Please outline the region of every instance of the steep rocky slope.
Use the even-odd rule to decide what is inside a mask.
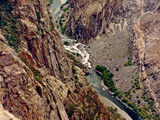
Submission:
[[[20,120],[18,119],[12,115],[12,114],[5,110],[4,109],[2,105],[0,103],[0,115],[2,120],[11,120],[9,119],[16,120]]]
[[[70,15],[66,22],[66,30],[66,34],[73,38],[79,39],[82,42],[87,43],[95,38],[96,40],[89,44],[89,48],[92,55],[91,59],[94,67],[98,64],[103,65],[108,67],[114,75],[113,79],[114,79],[116,87],[123,93],[128,100],[135,103],[140,109],[136,110],[140,114],[145,118],[151,119],[151,116],[143,114],[148,112],[152,117],[159,116],[155,113],[160,114],[159,102],[159,46],[159,22],[160,24],[159,18],[160,12],[159,8],[160,4],[159,0],[124,0],[118,1],[102,0],[98,1],[92,0],[81,0],[73,1],[75,0],[70,0],[70,6],[71,8]],[[130,59],[137,65],[126,65],[130,63]]]
[[[84,67],[70,56],[66,54],[61,41],[59,33],[57,31],[56,25],[53,20],[50,14],[48,7],[48,1],[44,0],[1,0],[0,3],[0,101],[3,106],[5,110],[7,110],[11,113],[16,117],[20,119],[27,120],[47,120],[51,119],[56,120],[81,119],[83,120],[88,118],[93,119],[107,120],[112,119],[111,115],[112,113],[105,108],[99,99],[97,95],[92,89],[85,77],[85,73],[82,71],[86,71]],[[117,118],[124,119],[118,116],[117,114]],[[2,119],[1,115],[0,119]]]
[[[159,93],[160,87],[160,79],[159,72],[160,74],[159,63],[160,58],[159,55],[160,47],[159,49],[160,42],[159,44],[160,36],[160,2],[155,8],[150,11],[143,13],[138,20],[135,26],[135,38],[134,43],[136,50],[137,54],[136,58],[139,59],[140,76],[139,79],[141,84],[147,91],[155,101],[156,103],[156,107],[159,113],[160,113],[160,91]]]
[[[91,39],[95,38],[98,35],[104,33],[106,33],[106,28],[108,28],[108,26],[112,17],[114,10],[116,6],[119,2],[119,0],[112,1],[110,0],[74,0],[70,0],[70,6],[74,8],[71,13],[68,21],[66,25],[66,33],[68,33],[71,38],[74,38],[81,41],[82,42],[86,43]]]

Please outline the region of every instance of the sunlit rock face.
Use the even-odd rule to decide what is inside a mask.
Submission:
[[[90,40],[94,38],[98,35],[106,32],[106,28],[110,27],[109,26],[110,18],[111,20],[114,11],[116,7],[119,2],[119,0],[112,1],[108,0],[94,1],[96,0],[71,0],[71,7],[73,6],[74,8],[71,14],[68,22],[66,26],[66,32],[69,33],[69,36],[76,39],[82,41],[80,42],[86,43]]]
[[[3,107],[0,103],[0,119],[5,120],[20,120],[14,116],[14,115],[10,113],[6,110],[5,111]]]

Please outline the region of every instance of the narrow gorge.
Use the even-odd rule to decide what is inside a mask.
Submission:
[[[10,119],[15,120],[126,120],[160,120],[160,89],[159,62],[160,18],[160,0],[1,0],[0,3],[0,120],[6,120]]]
[[[86,44],[91,55],[91,59],[92,67],[96,68],[97,65],[106,66],[113,74],[113,79],[116,89],[114,94],[118,96],[124,103],[133,108],[134,111],[143,119],[159,119],[159,86],[159,61],[159,30],[159,26],[160,4],[159,0],[116,0],[112,1],[108,0],[101,0],[97,1],[91,0],[70,0],[69,5],[65,4],[61,9],[65,11],[60,20],[63,21],[60,27],[62,32],[69,36],[71,38],[77,39],[79,41]]]
[[[57,120],[82,119],[80,120],[89,119],[94,119],[107,120],[115,118],[122,120],[124,119],[114,110],[106,109],[100,100],[96,92],[92,88],[89,84],[84,74],[88,74],[88,70],[78,61],[71,55],[65,51],[64,47],[62,43],[60,35],[58,32],[57,26],[53,19],[49,8],[52,3],[47,0],[1,0],[0,3],[0,105],[0,119],[5,120],[9,119],[32,120]]]

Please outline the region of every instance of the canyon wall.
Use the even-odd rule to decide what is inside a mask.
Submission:
[[[114,10],[119,2],[121,1],[119,0],[112,1],[110,0],[100,0],[94,1],[96,0],[70,0],[70,6],[74,8],[72,12],[66,25],[66,33],[69,33],[70,38],[74,38],[84,43],[90,42],[88,41],[91,39],[93,39],[100,34],[105,33],[106,33],[106,30],[108,27],[113,14]]]
[[[159,43],[160,37],[160,1],[158,5],[158,3],[154,6],[156,7],[150,8],[145,6],[143,10],[144,10],[142,14],[137,21],[137,22],[135,25],[134,31],[135,33],[134,45],[134,49],[133,51],[136,58],[137,60],[138,58],[139,68],[139,78],[141,85],[142,86],[143,86],[148,93],[149,93],[156,103],[157,104],[155,104],[158,111],[160,114],[160,91],[159,93],[160,87],[160,79],[159,72],[160,74],[159,63],[160,58],[159,55],[160,47],[159,49],[160,41]]]

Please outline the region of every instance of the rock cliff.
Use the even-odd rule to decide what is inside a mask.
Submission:
[[[28,120],[51,120],[49,119],[56,120],[80,119],[82,120],[90,118],[94,119],[107,120],[112,119],[111,112],[106,109],[99,99],[98,96],[92,89],[85,77],[84,69],[80,63],[73,59],[70,55],[66,55],[65,51],[60,38],[56,25],[53,20],[48,7],[48,1],[44,0],[1,0],[0,3],[0,101],[3,106],[2,109],[8,110],[8,114],[12,114],[10,118],[14,119],[13,115],[19,119]],[[124,119],[119,116],[118,115],[119,119]],[[1,115],[0,119],[2,119]]]
[[[139,61],[138,60],[139,64],[140,74],[139,72],[140,77],[139,77],[141,85],[144,87],[154,100],[157,103],[155,104],[158,111],[160,114],[160,91],[159,93],[160,87],[160,79],[159,72],[160,74],[159,63],[160,58],[159,55],[159,49],[160,42],[159,44],[160,36],[160,2],[153,8],[149,8],[152,10],[148,11],[147,12],[144,8],[144,12],[137,21],[136,25],[135,26],[135,36],[134,43],[135,47],[134,52],[138,52],[134,55],[138,55],[136,57]]]
[[[113,13],[117,5],[120,1],[121,0],[110,1],[112,0],[74,0],[70,0],[70,4],[71,8],[73,6],[74,8],[71,13],[68,21],[66,25],[66,33],[69,33],[70,38],[74,38],[81,41],[81,42],[85,43],[89,42],[90,39],[93,39],[100,34],[105,33],[106,33],[106,29],[108,28],[110,21],[113,15]]]
[[[16,120],[20,120],[18,119],[12,115],[12,114],[5,110],[4,109],[2,105],[0,103],[0,115],[1,117],[0,118],[3,120],[11,120],[9,119]]]

